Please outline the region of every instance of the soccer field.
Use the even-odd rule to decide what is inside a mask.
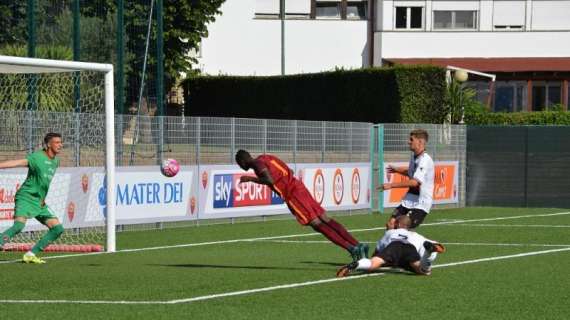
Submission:
[[[434,210],[418,230],[422,235],[446,244],[447,252],[438,256],[431,277],[417,276],[395,270],[387,270],[363,276],[335,277],[336,269],[350,261],[349,255],[309,228],[301,228],[293,219],[272,221],[118,233],[118,253],[60,256],[49,256],[45,265],[27,265],[14,261],[15,255],[0,252],[0,319],[207,319],[506,319],[568,319],[570,315],[570,274],[570,209],[484,208]],[[387,215],[365,214],[337,217],[359,240],[374,243],[382,234]]]

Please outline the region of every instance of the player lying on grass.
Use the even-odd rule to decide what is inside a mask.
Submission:
[[[57,157],[63,147],[61,135],[57,133],[47,133],[44,139],[44,149],[36,151],[30,154],[24,159],[0,162],[0,169],[19,167],[28,167],[28,173],[26,179],[15,195],[15,205],[14,222],[13,226],[0,234],[0,247],[24,229],[27,219],[34,218],[49,228],[48,232],[23,256],[23,262],[28,263],[46,263],[35,255],[43,250],[48,244],[59,238],[64,231],[63,227],[56,216],[52,213],[45,202],[49,187],[60,161]]]
[[[254,159],[246,150],[239,150],[235,156],[237,164],[246,171],[252,168],[256,176],[241,176],[240,183],[252,182],[269,186],[275,192],[284,200],[291,212],[296,218],[301,225],[309,225],[316,231],[322,234],[333,243],[347,250],[351,255],[354,261],[367,257],[368,251],[368,245],[359,242],[340,224],[326,215],[324,210],[319,203],[315,200],[302,182],[296,178],[293,172],[283,161],[276,157],[271,155],[261,155]]]
[[[337,271],[337,277],[344,277],[355,271],[362,271],[369,272],[384,267],[398,267],[422,275],[431,275],[431,266],[438,253],[442,253],[446,251],[443,245],[434,241],[428,239],[413,231],[409,230],[411,223],[410,217],[406,216],[400,216],[396,221],[396,229],[387,230],[383,237],[378,241],[376,249],[371,259],[362,259],[344,266]]]

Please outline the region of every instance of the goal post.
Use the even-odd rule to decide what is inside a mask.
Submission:
[[[77,125],[73,130],[80,133],[75,138],[73,132],[68,134],[79,148],[90,148],[81,145],[83,141],[96,140],[93,136],[100,134],[105,154],[96,165],[102,168],[97,174],[93,173],[104,184],[95,198],[93,194],[83,196],[87,199],[98,199],[100,204],[105,209],[100,219],[104,221],[105,249],[109,253],[116,251],[115,226],[115,126],[113,65],[107,64],[14,57],[0,55],[0,110],[4,115],[2,121],[11,116],[15,124],[13,128],[20,128],[27,125],[22,123],[21,119],[26,117],[34,119],[30,127],[37,131],[59,128],[66,130],[77,118]],[[12,150],[4,149],[10,151],[1,160],[9,160],[8,156],[25,156],[21,147],[16,140],[20,139],[25,140],[12,130],[13,137],[1,144],[12,146]],[[92,152],[79,161],[80,157],[76,154],[74,169],[93,166],[89,161],[89,156],[100,154],[95,147],[91,147]],[[79,181],[76,175],[82,173],[70,169],[66,181]],[[80,103],[83,107],[60,111],[61,107]],[[82,226],[76,225],[70,233],[81,234]],[[40,135],[47,132],[40,132],[30,140],[37,145]],[[53,126],[44,124],[39,119],[41,113],[42,119],[49,118]],[[9,211],[12,204],[3,202],[2,210]],[[30,98],[37,104],[33,110],[29,108]],[[0,185],[3,176],[9,175],[1,169],[0,174]],[[70,195],[78,185],[68,186]],[[67,169],[63,160],[59,170]],[[52,181],[49,193],[55,192]],[[90,200],[84,200],[86,208]],[[2,200],[6,200],[2,189]],[[61,199],[67,199],[67,195],[62,195]],[[17,187],[5,192],[16,191]],[[64,133],[64,147],[66,144],[66,137]],[[94,193],[93,186],[88,193]],[[0,225],[0,233],[5,228]],[[22,174],[17,177],[21,182]],[[84,73],[86,80],[81,80]],[[76,94],[81,90],[81,95]],[[72,251],[78,251],[76,247]],[[52,204],[48,203],[51,209]]]

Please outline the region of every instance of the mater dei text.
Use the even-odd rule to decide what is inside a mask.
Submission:
[[[133,184],[117,185],[117,204],[126,205],[131,205],[154,204],[162,203],[166,204],[171,203],[179,203],[183,201],[183,183],[179,182],[175,183],[164,183],[162,184],[154,182],[155,183],[139,183]]]

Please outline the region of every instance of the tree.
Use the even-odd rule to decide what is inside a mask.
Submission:
[[[178,79],[180,72],[189,73],[194,72],[192,66],[197,62],[195,58],[189,57],[188,53],[199,48],[200,40],[208,35],[207,24],[215,21],[215,16],[220,13],[219,8],[225,0],[163,0],[164,70],[169,80]],[[58,41],[57,45],[71,45],[71,24],[64,29],[60,23],[64,22],[71,23],[70,18],[71,5],[67,6],[53,6],[52,1],[44,0],[38,0],[36,4],[36,26],[38,39],[45,44],[53,39]],[[18,43],[25,44],[27,40],[26,2],[22,1],[5,2],[0,3],[0,23],[3,27],[0,31],[0,44],[5,45]],[[99,37],[107,35],[109,40],[115,39],[116,35],[107,33],[116,31],[116,27],[107,24],[116,24],[116,1],[108,0],[82,1],[80,9],[82,22],[82,30],[93,30],[92,26],[97,25],[95,18],[102,22]],[[127,21],[132,21],[131,26],[144,28],[146,25],[150,2],[155,0],[124,0],[126,29],[130,28]],[[154,21],[151,48],[151,52],[155,52],[156,30],[156,21]],[[107,54],[108,61],[97,61],[110,63],[113,55]],[[89,41],[83,38],[82,45]],[[141,32],[141,36],[146,36],[146,32]],[[95,33],[89,31],[89,37]],[[61,43],[64,38],[68,43]],[[130,41],[141,41],[134,38]],[[88,54],[83,50],[82,55]],[[57,31],[52,28],[59,27]]]
[[[192,66],[197,63],[196,58],[187,56],[191,50],[199,50],[200,40],[208,35],[207,25],[215,20],[215,16],[220,13],[219,8],[226,0],[164,0],[164,37],[165,59],[165,72],[169,75],[171,79],[177,79],[180,72],[184,72],[188,74],[194,73]]]
[[[2,27],[0,30],[0,44],[26,43],[26,3],[23,1],[0,1],[0,24]]]
[[[214,21],[216,15],[220,13],[219,8],[225,0],[163,0],[163,26],[164,88],[166,93],[182,73],[191,74],[197,72],[192,68],[197,62],[196,58],[189,56],[190,51],[199,49],[200,40],[208,35],[207,24]],[[116,70],[116,39],[119,31],[117,27],[117,0],[80,1],[80,2],[80,60],[115,64]],[[124,71],[126,84],[127,104],[138,101],[138,93],[144,57],[148,20],[151,4],[156,5],[156,0],[124,0]],[[59,2],[55,3],[51,0],[36,0],[35,5],[35,16],[37,47],[57,48],[56,53],[71,52],[63,48],[73,48],[73,1]],[[11,50],[21,56],[27,56],[26,46],[28,37],[27,22],[27,1],[13,1],[9,3],[0,2],[0,50],[4,51]],[[147,72],[145,76],[146,98],[155,97],[156,61],[156,43],[157,35],[156,14],[152,15],[152,28],[147,65]],[[35,56],[47,58],[38,52]]]
[[[193,67],[197,62],[196,58],[190,56],[189,53],[198,49],[202,38],[207,36],[207,24],[215,20],[215,15],[220,13],[219,8],[225,0],[163,0],[163,42],[164,72],[164,93],[168,92],[180,77],[182,73],[191,74],[196,72]],[[130,106],[138,102],[141,83],[141,73],[143,69],[145,48],[151,0],[139,1],[124,1],[124,11],[125,37],[129,40],[125,40],[125,59],[126,105]],[[143,95],[152,105],[156,95],[155,91],[157,54],[156,47],[157,34],[156,5],[153,10],[150,40],[148,54]]]
[[[474,89],[464,86],[459,82],[454,79],[448,85],[446,92],[445,102],[447,107],[448,120],[453,124],[458,124],[463,120],[466,124],[473,115],[488,112],[484,105],[477,101],[476,97],[476,93]]]

